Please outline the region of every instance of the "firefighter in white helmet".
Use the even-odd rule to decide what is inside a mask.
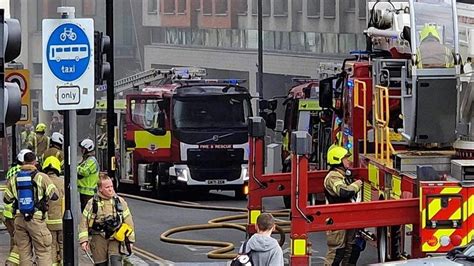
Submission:
[[[14,238],[14,217],[16,210],[13,203],[9,204],[5,204],[3,213],[4,217],[4,222],[8,232],[10,236],[10,252],[7,258],[6,265],[19,265],[19,256],[18,249],[15,243]],[[22,164],[24,163],[24,157],[26,153],[33,152],[28,149],[22,149],[18,154],[16,160],[12,166],[8,171],[6,175],[7,182],[13,177],[16,176],[18,172],[20,172]]]
[[[50,142],[50,146],[44,153],[43,158],[48,158],[52,156],[56,157],[61,163],[62,166],[63,164],[64,158],[63,145],[64,141],[64,137],[61,133],[57,132],[55,132],[51,135]]]
[[[82,162],[78,165],[77,169],[78,179],[78,191],[80,195],[81,210],[83,211],[87,203],[93,196],[97,190],[97,183],[99,179],[99,166],[94,151],[95,147],[94,142],[90,139],[86,138],[79,143],[79,146],[83,155],[82,158]]]

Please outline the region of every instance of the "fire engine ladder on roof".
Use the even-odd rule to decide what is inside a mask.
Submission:
[[[164,70],[166,71],[155,69],[151,69],[117,80],[114,83],[114,94],[118,94],[132,88],[138,88],[138,87],[164,78],[164,74],[168,74],[172,70]]]

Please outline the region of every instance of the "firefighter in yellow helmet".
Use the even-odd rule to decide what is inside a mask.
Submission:
[[[441,38],[436,26],[432,24],[427,24],[421,29],[419,38],[420,42],[419,46],[417,50],[417,68],[449,68],[454,67],[454,56],[452,51],[447,47],[441,43]]]
[[[349,151],[342,147],[336,146],[328,151],[327,158],[330,169],[324,180],[324,190],[327,204],[345,203],[349,203],[353,201],[360,190],[362,185],[362,180],[353,181],[349,168],[352,164],[349,160],[350,155]],[[352,247],[355,245],[355,229],[347,230],[326,231],[328,250],[326,257],[325,265],[356,265],[360,252],[361,251]]]
[[[122,265],[122,255],[127,255],[131,254],[135,239],[133,219],[130,211],[124,199],[120,197],[115,193],[111,179],[105,175],[101,175],[98,184],[98,191],[93,198],[88,201],[83,213],[79,230],[79,241],[82,249],[86,252],[91,252],[96,265],[102,266],[111,265]]]
[[[19,251],[19,255],[20,265],[32,265],[35,260],[37,265],[51,265],[51,234],[48,229],[45,222],[46,214],[48,210],[48,200],[58,200],[56,188],[47,175],[38,171],[36,167],[36,156],[33,152],[29,152],[24,155],[24,162],[19,173],[7,182],[4,198],[6,204],[14,203],[17,210],[15,216],[15,226],[14,239]]]
[[[15,243],[14,238],[14,217],[16,210],[13,203],[4,205],[4,213],[3,211],[4,218],[4,222],[7,230],[10,236],[10,252],[7,258],[6,265],[19,265],[19,256],[18,249]],[[22,164],[24,163],[24,157],[26,153],[33,152],[28,149],[24,149],[19,152],[17,156],[16,161],[12,167],[8,171],[6,175],[7,181],[18,174],[20,172]]]
[[[63,236],[62,219],[64,211],[64,179],[60,177],[61,169],[61,163],[57,157],[53,156],[48,156],[44,161],[42,168],[43,172],[47,174],[52,182],[56,187],[58,192],[59,200],[49,202],[49,208],[46,219],[46,224],[52,236],[51,253],[52,266],[62,265],[63,243]]]
[[[40,123],[36,126],[35,131],[36,135],[35,140],[35,153],[38,157],[40,161],[42,161],[44,152],[48,149],[50,143],[50,139],[49,137],[45,135],[45,132],[47,127],[44,123]]]

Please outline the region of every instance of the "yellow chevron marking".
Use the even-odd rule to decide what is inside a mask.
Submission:
[[[461,190],[463,188],[459,187],[447,187],[442,190],[440,194],[458,194]]]

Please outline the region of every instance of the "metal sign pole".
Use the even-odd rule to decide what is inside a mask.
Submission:
[[[78,265],[78,256],[77,252],[78,248],[78,244],[76,240],[78,224],[79,204],[77,189],[77,117],[76,110],[66,110],[64,114],[64,125],[65,141],[64,145],[65,151],[64,155],[65,167],[65,211],[63,219],[64,249],[63,256],[64,265]],[[75,12],[74,7],[58,7],[58,13],[60,13],[62,19],[68,19],[75,18]]]

